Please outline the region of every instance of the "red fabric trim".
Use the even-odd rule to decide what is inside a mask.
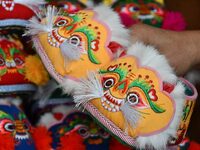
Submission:
[[[54,118],[57,120],[61,120],[63,118],[63,114],[61,113],[53,113]]]
[[[111,41],[108,46],[108,47],[111,51],[112,53],[116,53],[118,49],[123,48],[119,43],[112,41]]]
[[[25,80],[25,76],[21,74],[17,73],[8,73],[2,76],[0,81],[0,85],[8,85],[19,84],[30,83],[26,78]]]
[[[121,57],[125,55],[126,55],[126,51],[124,47],[118,43],[113,41],[111,41],[108,46],[108,47],[111,51],[113,54],[113,55],[119,52],[120,50],[120,54],[119,57]]]
[[[24,5],[18,4],[15,3],[14,9],[11,11],[4,10],[6,9],[0,5],[0,20],[7,19],[22,19],[27,20],[34,16],[34,12],[31,9]]]

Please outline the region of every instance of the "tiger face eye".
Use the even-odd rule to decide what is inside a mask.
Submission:
[[[56,22],[56,26],[61,27],[66,25],[67,24],[67,20],[58,20],[60,21]]]

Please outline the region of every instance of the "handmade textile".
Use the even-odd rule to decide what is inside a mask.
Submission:
[[[29,30],[26,35],[33,35],[33,41],[37,51],[50,74],[61,84],[68,83],[70,86],[66,89],[70,94],[78,82],[79,78],[85,77],[88,71],[95,70],[99,68],[105,64],[111,61],[115,55],[109,47],[111,42],[118,43],[123,47],[129,46],[129,40],[128,42],[129,35],[127,30],[123,28],[120,22],[119,18],[116,13],[111,10],[108,7],[100,6],[92,10],[81,10],[75,13],[68,13],[60,11],[60,13],[53,7],[48,7],[46,17],[42,18],[40,22],[34,19],[30,20],[31,23],[28,26]],[[123,35],[123,38],[120,36]]]
[[[127,143],[127,144],[141,148],[150,148],[161,149],[166,148],[167,144],[171,144],[171,142],[177,144],[184,138],[189,122],[191,113],[192,113],[194,102],[197,96],[196,89],[189,83],[183,80],[179,80],[175,75],[164,57],[158,54],[154,48],[149,46],[147,47],[140,43],[138,43],[129,48],[127,55],[115,60],[101,68],[98,73],[90,73],[86,79],[84,78],[74,94],[74,100],[77,104],[77,106],[82,106],[86,109],[103,125],[122,141]],[[190,91],[189,96],[187,92],[188,88]],[[170,141],[175,138],[174,142]]]

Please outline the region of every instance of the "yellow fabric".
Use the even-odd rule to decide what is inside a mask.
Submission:
[[[25,63],[25,75],[26,79],[27,79],[32,82],[36,84],[37,85],[44,85],[48,82],[49,78],[49,76],[44,66],[43,65],[43,64],[39,58],[40,57],[35,56],[31,56],[31,55],[27,57],[26,56]]]
[[[172,119],[175,112],[173,101],[166,93],[161,91],[161,84],[159,78],[155,72],[147,68],[143,68],[139,67],[134,57],[129,56],[125,56],[127,57],[120,58],[101,68],[104,71],[109,71],[101,74],[102,85],[104,85],[104,78],[108,79],[110,78],[114,79],[115,83],[109,90],[110,95],[111,99],[120,99],[127,103],[126,97],[127,98],[128,93],[135,93],[139,96],[141,101],[145,104],[144,107],[138,105],[132,106],[134,110],[140,113],[139,119],[135,127],[133,126],[128,126],[128,134],[133,137],[136,137],[140,135],[152,134],[152,133],[157,131],[162,130],[168,126]],[[95,99],[90,102],[104,115],[104,116],[110,120],[120,128],[125,131],[126,125],[126,121],[123,114],[121,110],[114,112],[109,111],[104,108],[100,99]],[[151,108],[146,95],[144,92],[144,87],[135,86],[129,87],[131,83],[139,79],[138,83],[142,86],[146,84],[152,88],[156,92],[157,100],[152,100],[154,104],[163,109],[164,111],[160,113],[157,113]],[[119,81],[120,77],[119,74],[113,71],[115,67],[120,71],[122,75],[127,75]],[[123,83],[127,83],[123,86],[119,86],[119,82]],[[110,105],[105,102],[104,105],[111,108]],[[106,93],[108,91],[104,89],[104,98]],[[135,115],[134,113],[129,115]]]
[[[103,3],[108,6],[112,5],[114,1],[115,0],[104,0]]]
[[[155,0],[158,2],[163,5],[164,5],[164,0]]]
[[[95,19],[95,13],[92,11],[87,10],[83,10],[74,15],[78,18],[77,20],[73,20],[73,18],[69,15],[64,15],[55,17],[54,28],[52,32],[48,33],[42,33],[39,35],[39,39],[42,46],[45,52],[48,56],[55,69],[60,75],[65,76],[69,76],[75,78],[85,77],[85,76],[89,70],[96,70],[111,60],[110,55],[107,48],[107,41],[109,37],[109,32],[104,24],[101,23]],[[83,44],[82,48],[86,51],[85,52],[81,54],[80,59],[76,60],[66,60],[63,55],[59,47],[52,46],[49,42],[49,34],[51,34],[51,36],[55,36],[55,35],[63,38],[66,40],[73,36],[80,37],[81,41]],[[88,51],[88,50],[90,46],[92,50],[91,50],[95,57],[99,62],[98,64],[90,61]],[[56,26],[56,22],[60,21],[58,20],[63,20],[67,22],[68,23],[64,26],[60,27]],[[88,41],[89,36],[94,38],[96,40],[90,41]],[[80,30],[85,27],[86,28],[84,32],[80,31]],[[93,50],[92,48],[95,47],[95,45],[97,49]],[[52,43],[53,41],[50,37],[50,39]],[[87,34],[83,33],[87,31]],[[58,44],[62,44],[60,43],[57,41]]]

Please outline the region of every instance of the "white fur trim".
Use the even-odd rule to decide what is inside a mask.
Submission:
[[[152,136],[142,137],[142,136],[137,138],[137,142],[139,143],[139,148],[144,148],[153,149],[153,148],[157,150],[162,150],[166,149],[167,143],[169,139],[172,135],[174,137],[176,136],[176,132],[178,128],[180,122],[181,116],[182,118],[182,113],[185,101],[184,87],[183,86],[181,82],[179,82],[175,87],[175,88],[171,94],[170,93],[171,97],[175,100],[175,105],[176,111],[173,119],[171,123],[167,129],[159,134],[154,135]]]
[[[11,105],[10,100],[9,100],[6,98],[0,98],[0,105]]]
[[[45,23],[42,24],[36,17],[31,18],[29,21],[30,22],[27,26],[27,30],[29,31],[26,31],[25,35],[31,35],[29,36],[40,34],[38,33],[47,32],[51,32],[53,28],[53,24],[55,17],[53,16],[57,16],[59,12],[58,11],[56,8],[57,7],[48,6],[47,8],[47,12],[45,13],[44,11],[44,14],[46,18],[45,19]],[[40,19],[42,19],[42,15],[41,17],[40,14],[37,14]]]
[[[57,121],[54,117],[52,113],[47,113],[42,116],[41,117],[38,124],[36,125],[39,126],[44,126],[48,128],[52,126],[56,121],[57,123]]]
[[[76,46],[69,42],[69,40],[65,40],[60,46],[60,49],[64,59],[65,58],[67,59],[64,61],[73,60],[79,60],[81,55],[81,48],[80,46]]]
[[[6,97],[4,98],[0,98],[0,104],[12,104],[16,106],[16,107],[20,107],[20,106],[22,103],[22,99],[19,97],[14,97],[16,98],[10,97]]]
[[[60,83],[60,87],[63,89],[63,93],[70,95],[70,94],[74,95],[73,94],[75,90],[79,85],[80,84],[79,81],[74,81],[70,79],[64,78],[63,81],[63,83]]]
[[[124,25],[121,24],[120,18],[117,13],[113,11],[110,7],[102,5],[101,5],[94,7],[94,11],[96,11],[98,15],[98,19],[103,22],[108,26],[111,31],[111,41],[113,41],[117,42],[123,46],[126,47],[130,46],[130,39],[129,30],[127,29],[125,29]]]
[[[82,79],[78,86],[77,87],[73,97],[74,99],[75,104],[76,102],[76,107],[78,107],[82,105],[84,107],[85,103],[86,105],[88,101],[89,101],[96,98],[100,98],[103,97],[103,89],[100,82],[100,79],[97,73],[93,72],[89,72],[88,74],[88,78],[86,79]]]
[[[20,106],[22,103],[22,99],[19,97],[15,97],[17,98],[11,98],[9,99],[10,103],[14,104],[15,106],[20,107]]]
[[[19,3],[25,5],[29,5],[36,6],[41,5],[47,3],[43,0],[14,0],[15,3]]]
[[[173,69],[170,66],[167,60],[164,55],[159,54],[159,53],[153,46],[149,46],[145,45],[144,44],[140,42],[137,42],[134,44],[128,49],[127,54],[128,55],[132,55],[138,58],[139,62],[140,65],[145,67],[146,66],[152,68],[157,71],[163,81],[170,82],[168,83],[175,84],[177,80],[176,74],[175,76]]]
[[[62,105],[58,105],[60,106],[57,106],[54,108],[52,110],[53,113],[62,113],[64,115],[68,114],[73,110],[74,106],[72,105],[68,106]]]

